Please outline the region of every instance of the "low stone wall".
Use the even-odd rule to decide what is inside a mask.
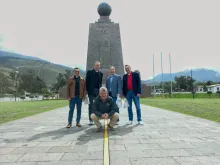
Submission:
[[[59,89],[59,98],[62,99],[66,99],[67,97],[67,87],[65,86]]]
[[[151,86],[147,86],[146,84],[142,84],[142,93],[141,98],[152,97],[151,92],[152,91]]]

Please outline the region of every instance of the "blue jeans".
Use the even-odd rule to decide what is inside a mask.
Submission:
[[[132,104],[132,98],[134,102],[136,108],[137,118],[138,121],[142,121],[141,117],[141,113],[140,104],[139,97],[136,96],[133,91],[129,90],[126,97],[127,100],[129,105],[128,109],[128,113],[129,121],[133,121],[133,117]]]
[[[82,103],[82,99],[80,99],[77,95],[76,97],[71,99],[69,102],[69,113],[68,120],[68,124],[71,124],[72,126],[72,120],[75,107],[76,104],[77,107],[77,115],[76,122],[79,123],[81,118],[81,111]]]

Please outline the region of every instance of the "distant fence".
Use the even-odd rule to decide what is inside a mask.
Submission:
[[[43,97],[43,95],[38,95],[40,96],[32,98],[28,97],[23,98],[25,99],[18,97],[16,97],[16,101],[20,102],[23,101],[35,101],[40,100],[38,101],[43,100],[48,100],[59,99],[59,95],[55,95],[55,97]],[[14,102],[15,101],[15,97],[2,97],[4,98],[0,98],[0,102]]]
[[[212,94],[204,93],[195,93],[194,96],[196,98],[220,98],[220,94],[216,93],[210,93]],[[173,98],[192,98],[193,96],[193,94],[189,92],[181,92],[177,93],[174,93],[172,94]],[[158,98],[162,98],[163,96],[163,94],[156,94],[155,97]],[[164,95],[165,98],[170,98],[171,96],[171,95],[167,93],[165,94]],[[153,94],[152,95],[153,97]]]

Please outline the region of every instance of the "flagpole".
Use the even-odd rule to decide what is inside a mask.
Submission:
[[[161,53],[161,69],[162,79],[162,83],[163,95],[163,99],[164,97],[164,89],[163,76],[163,71],[162,58],[162,51]]]
[[[171,57],[169,53],[169,57],[170,69],[170,79],[171,83],[170,81],[171,85],[171,92],[170,90],[171,94],[171,99],[173,95],[172,92],[172,77],[171,64]]]
[[[153,79],[154,85],[154,89],[153,94],[154,92],[154,99],[155,97],[155,76],[154,63],[154,53],[153,56]]]

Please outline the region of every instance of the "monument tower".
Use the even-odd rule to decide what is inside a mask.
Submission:
[[[117,23],[112,22],[109,18],[110,15],[112,11],[112,9],[110,5],[104,2],[98,6],[98,13],[100,17],[97,22],[93,23],[90,23],[89,28],[88,50],[87,53],[87,63],[86,70],[92,69],[94,66],[94,62],[96,61],[100,61],[101,65],[100,69],[103,73],[103,83],[104,85],[106,79],[109,74],[109,68],[111,65],[115,66],[117,74],[122,75],[124,74],[124,68],[121,41],[119,24]]]

